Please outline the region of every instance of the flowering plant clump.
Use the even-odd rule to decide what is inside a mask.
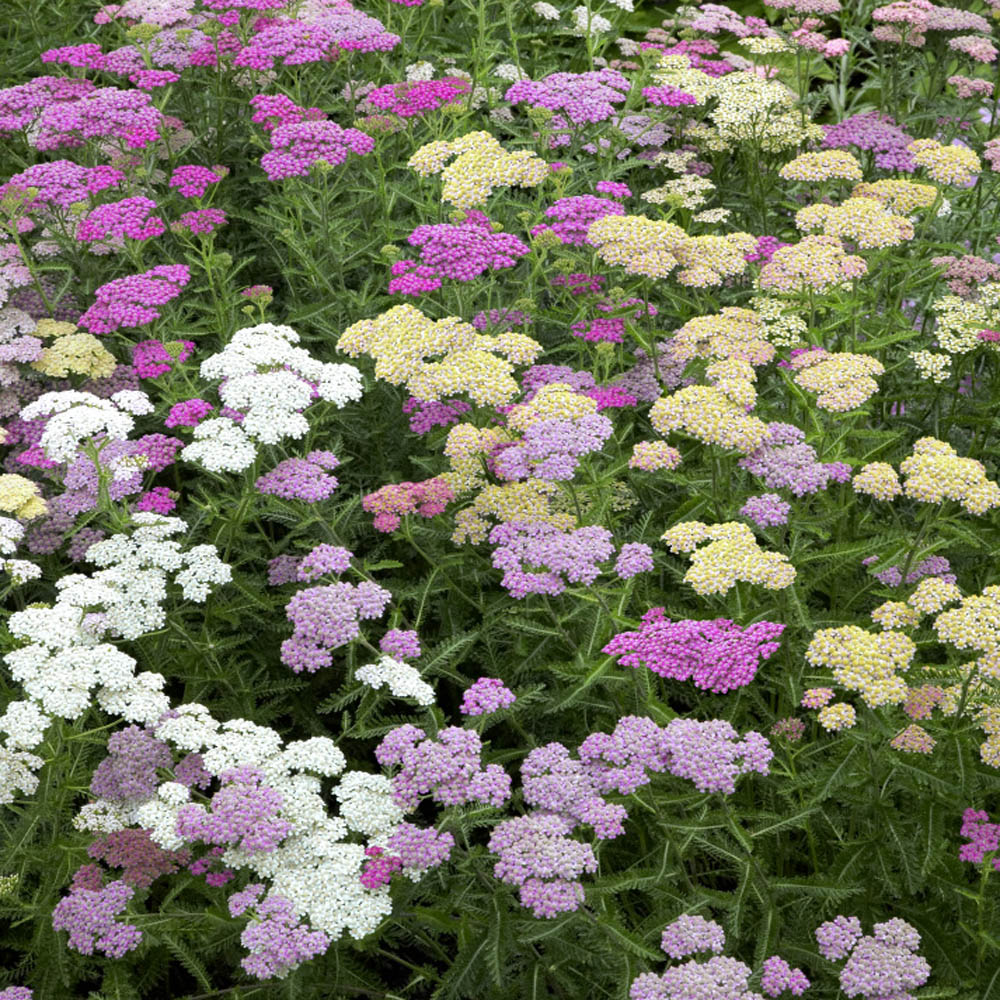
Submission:
[[[1000,822],[994,802],[1000,751],[1000,0],[487,3],[483,0],[4,0],[0,56],[0,1000],[233,1000],[621,998],[632,1000],[920,1000],[996,1000],[1000,984]]]

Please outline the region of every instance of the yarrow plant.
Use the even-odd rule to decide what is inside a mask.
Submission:
[[[1000,830],[991,796],[1000,762],[1000,527],[1000,117],[996,77],[1000,0],[653,4],[628,0],[510,4],[329,0],[6,0],[0,52],[0,841],[0,1000],[393,997],[408,1000],[631,996],[632,1000],[760,1000],[772,997],[987,1000],[998,988]]]

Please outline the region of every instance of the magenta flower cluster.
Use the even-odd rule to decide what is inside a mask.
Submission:
[[[561,198],[545,210],[545,217],[555,221],[537,225],[530,230],[533,236],[546,232],[552,232],[565,244],[577,246],[592,245],[587,237],[588,230],[594,222],[609,215],[625,215],[625,209],[618,201],[586,194]]]
[[[277,126],[270,134],[271,150],[261,157],[261,165],[271,181],[307,176],[315,165],[322,162],[330,166],[337,166],[345,162],[349,153],[365,155],[374,150],[374,139],[355,128],[344,128],[329,120],[317,121],[307,120],[301,122]]]
[[[468,282],[486,273],[511,268],[531,249],[513,234],[495,231],[485,213],[472,210],[459,224],[443,223],[417,226],[407,239],[409,244],[420,249],[419,261],[407,258],[395,262],[391,268],[392,276],[388,288],[390,294],[418,295],[441,287],[443,278]]]
[[[655,607],[645,613],[639,630],[619,633],[601,650],[607,654],[619,656],[621,664],[635,667],[644,666],[663,677],[681,681],[691,681],[701,690],[722,693],[750,684],[759,668],[778,648],[785,625],[763,621],[741,628],[728,619],[673,621],[666,617],[665,608]]]
[[[115,279],[97,288],[95,292],[96,302],[80,316],[79,325],[96,334],[112,333],[119,329],[142,326],[162,316],[158,308],[176,298],[190,279],[190,269],[183,264],[157,265],[143,273]]]

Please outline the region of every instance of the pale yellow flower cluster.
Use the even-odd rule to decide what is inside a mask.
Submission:
[[[513,365],[532,363],[542,350],[540,343],[523,334],[510,332],[494,336],[482,335],[471,325],[454,316],[432,321],[412,305],[404,304],[393,308],[373,319],[359,321],[347,329],[338,340],[337,347],[352,357],[367,354],[375,360],[375,376],[395,385],[405,385],[414,397],[427,401],[435,401],[465,392],[478,404],[495,406],[507,403],[521,390],[512,376]]]
[[[480,428],[468,423],[460,423],[450,428],[443,453],[450,459],[451,470],[440,477],[445,480],[456,495],[478,488],[485,484],[483,457],[492,453],[498,445],[510,441],[511,437],[504,429],[496,427]]]
[[[681,54],[660,55],[659,67],[652,72],[654,83],[672,85],[693,96],[701,106],[716,101],[709,115],[714,129],[701,122],[689,123],[684,132],[686,138],[693,139],[710,151],[722,151],[737,143],[752,142],[768,152],[776,152],[823,139],[823,129],[810,121],[803,121],[794,93],[777,80],[767,80],[751,71],[737,71],[715,78],[691,67],[688,56]]]
[[[35,335],[43,338],[54,337],[53,343],[43,349],[41,356],[30,364],[32,368],[52,377],[64,378],[71,374],[85,375],[94,378],[104,378],[110,376],[118,365],[115,357],[103,346],[98,338],[89,333],[78,332],[76,326],[71,323],[42,318],[36,326]]]
[[[542,183],[550,174],[549,164],[530,150],[506,151],[491,133],[478,130],[454,140],[439,140],[420,147],[408,161],[408,165],[423,177],[440,174],[443,182],[442,200],[463,209],[484,206],[489,195],[498,187],[533,187]]]
[[[974,301],[954,295],[948,295],[934,301],[931,306],[937,317],[934,335],[942,349],[952,354],[967,353],[984,343],[979,337],[979,331],[1000,329],[1000,282],[987,282],[977,287],[978,298]]]
[[[946,381],[950,374],[951,362],[951,355],[925,350],[909,352],[909,357],[913,362],[921,378],[938,383]]]
[[[825,133],[820,126],[802,118],[801,112],[796,106],[796,95],[786,86],[776,80],[767,80],[751,72],[742,71],[727,74],[718,78],[713,96],[717,103],[708,115],[723,141],[729,143],[751,142],[768,152],[777,152],[823,139]]]
[[[956,500],[969,513],[979,515],[1000,506],[1000,486],[987,478],[984,465],[977,460],[959,457],[952,445],[931,437],[923,437],[914,442],[913,454],[900,464],[900,471],[906,478],[903,485],[905,495],[920,502],[939,503],[946,499]]]
[[[799,386],[817,394],[817,407],[833,412],[844,412],[863,404],[880,388],[872,376],[884,374],[884,366],[876,359],[870,356],[846,352],[831,353],[823,350],[815,350],[798,355],[790,364],[796,370],[795,381]]]
[[[933,626],[940,640],[961,649],[973,649],[985,653],[1000,650],[1000,586],[987,586],[981,594],[963,597],[959,606],[942,612],[935,618]]]
[[[931,576],[921,580],[914,591],[907,599],[907,605],[923,614],[937,613],[949,604],[960,601],[962,597],[959,587],[938,577]]]
[[[920,622],[922,615],[908,603],[903,601],[887,601],[872,610],[870,616],[875,623],[886,629],[895,629],[916,626]]]
[[[26,521],[39,517],[48,512],[47,504],[41,496],[38,484],[22,476],[15,474],[0,474],[0,511],[13,514],[15,518]]]
[[[725,593],[739,581],[760,585],[770,590],[783,590],[795,581],[796,571],[785,555],[760,549],[752,530],[744,523],[730,522],[709,525],[698,521],[680,522],[664,533],[662,538],[674,554],[690,553],[690,566],[683,579],[700,595]]]
[[[684,54],[664,54],[659,57],[659,66],[651,73],[655,84],[674,86],[695,98],[698,104],[704,105],[716,92],[718,79],[692,67],[689,57]]]
[[[677,330],[672,339],[672,353],[678,360],[688,361],[694,358],[736,358],[754,365],[762,365],[774,359],[775,350],[768,338],[768,328],[762,317],[752,309],[736,307],[724,307],[721,312],[694,317]]]
[[[688,236],[682,228],[664,220],[653,220],[643,216],[613,216],[609,215],[594,222],[588,229],[588,241],[598,248],[598,255],[606,264],[623,267],[627,273],[656,278],[667,277],[679,262],[673,250]]]
[[[508,427],[522,433],[539,421],[553,419],[574,420],[595,414],[598,410],[597,401],[579,393],[567,384],[557,382],[541,386],[530,402],[514,405],[507,417]]]
[[[756,247],[757,239],[744,231],[720,235],[711,234],[688,237],[673,251],[683,269],[676,274],[678,283],[691,287],[712,287],[722,284],[724,279],[741,275],[746,269],[747,263],[744,256]]]
[[[668,396],[662,397],[654,403],[649,415],[651,423],[658,432],[665,435],[672,431],[682,431],[706,443],[715,444],[747,454],[762,444],[768,432],[764,422],[746,412],[747,400],[755,399],[756,394],[752,383],[753,369],[747,364],[751,378],[741,378],[746,372],[714,370],[713,375],[718,378],[718,384],[685,386]]]
[[[907,150],[912,154],[917,165],[925,169],[930,177],[938,183],[964,187],[968,186],[982,170],[981,162],[977,154],[969,147],[954,145],[944,145],[933,139],[917,139],[907,146]]]
[[[715,185],[707,179],[695,174],[685,174],[669,181],[660,187],[647,190],[640,195],[641,199],[651,204],[672,204],[691,210],[698,209],[706,203],[709,192],[715,189]]]
[[[766,55],[792,52],[791,46],[778,36],[752,36],[745,38],[739,39],[737,44],[746,49],[753,55]]]
[[[834,180],[862,180],[863,174],[861,163],[854,155],[845,150],[831,149],[801,154],[784,165],[778,173],[785,180],[818,183]]]
[[[840,239],[825,235],[812,235],[805,237],[796,244],[779,248],[761,269],[758,279],[759,287],[778,293],[801,293],[807,291],[825,292],[843,285],[867,273],[867,265],[860,256],[847,254]]]
[[[789,309],[787,301],[763,296],[756,296],[750,299],[750,305],[766,324],[766,334],[771,343],[778,347],[793,347],[803,342],[809,326],[801,315]]]
[[[756,239],[749,234],[740,232],[722,235],[689,236],[682,228],[664,220],[653,220],[643,216],[618,216],[608,215],[594,222],[588,230],[588,241],[598,248],[598,256],[607,264],[623,267],[627,273],[662,279],[677,267],[681,268],[676,276],[679,283],[695,287],[720,285],[724,279],[742,274],[746,267],[745,255],[756,245]]]
[[[490,521],[503,522],[523,521],[535,523],[542,522],[551,524],[563,531],[571,530],[577,523],[572,513],[557,510],[554,501],[559,492],[556,483],[538,479],[529,479],[500,485],[491,484],[484,487],[476,496],[470,505],[457,512],[452,540],[456,545],[465,542],[480,543],[486,540],[491,526]]]
[[[630,468],[646,471],[671,470],[681,463],[681,454],[677,449],[662,441],[640,441],[634,445],[633,452],[628,464]]]
[[[908,670],[916,652],[916,644],[904,633],[891,630],[873,634],[855,625],[820,630],[815,633],[805,654],[806,661],[815,667],[824,666],[830,669],[838,683],[846,689],[858,692],[864,701],[872,708],[887,704],[903,704],[910,689],[898,672]]]
[[[902,493],[902,488],[896,471],[891,464],[883,462],[872,462],[864,465],[854,476],[852,480],[852,488],[857,493],[869,495],[881,500],[891,500]]]
[[[856,724],[856,711],[851,704],[844,702],[838,702],[827,706],[820,710],[817,716],[818,721],[827,731],[836,732],[851,728]]]
[[[930,207],[937,198],[938,190],[934,186],[901,179],[886,178],[871,182],[857,184],[852,191],[852,197],[874,199],[894,213],[908,216],[918,209]]]
[[[891,247],[900,245],[914,236],[913,224],[907,219],[891,212],[875,199],[862,197],[852,197],[837,205],[818,203],[801,208],[794,217],[797,228],[804,232],[821,232],[827,236],[851,240],[859,249],[869,249]]]

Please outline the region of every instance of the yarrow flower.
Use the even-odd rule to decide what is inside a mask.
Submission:
[[[443,183],[442,200],[462,209],[482,207],[495,188],[512,186],[533,187],[542,183],[550,175],[549,165],[530,150],[506,151],[491,133],[481,131],[469,133],[455,140],[439,140],[423,146],[410,157],[408,165],[422,177],[441,173]]]
[[[80,317],[79,324],[97,335],[111,333],[123,327],[137,327],[151,322],[162,315],[157,308],[176,298],[190,279],[190,270],[185,264],[158,265],[143,273],[115,279],[97,288],[95,292],[96,301]]]
[[[472,326],[453,316],[433,321],[409,304],[394,307],[372,320],[362,320],[349,327],[338,340],[337,347],[353,358],[365,353],[376,359],[375,376],[396,385],[405,385],[415,398],[434,402],[464,392],[480,405],[501,405],[510,401],[520,388],[512,377],[513,365],[533,362],[541,350],[541,344],[523,334],[508,332],[492,336],[481,334]]]
[[[388,286],[389,293],[416,295],[441,288],[442,278],[467,282],[484,274],[513,267],[519,259],[530,252],[530,248],[512,234],[497,231],[483,213],[474,210],[457,224],[444,223],[418,226],[407,239],[409,244],[420,249],[419,263],[411,258],[395,261],[391,269],[393,277]]]
[[[775,552],[766,552],[760,549],[750,528],[738,521],[707,525],[697,521],[680,522],[663,534],[663,539],[673,553],[690,553],[691,565],[683,578],[701,595],[724,593],[733,587],[738,580],[761,585],[770,590],[778,590],[788,588],[795,581],[796,571],[785,555]],[[707,545],[699,547],[699,543],[708,541]]]
[[[762,662],[777,650],[785,625],[760,621],[743,629],[727,619],[671,621],[661,606],[644,613],[640,630],[619,633],[601,651],[607,654],[619,656],[621,664],[635,667],[644,666],[663,677],[681,681],[691,680],[698,689],[721,693],[750,684]]]
[[[297,499],[314,502],[326,499],[337,489],[338,479],[329,473],[340,464],[336,456],[329,451],[314,451],[307,454],[305,458],[295,458],[283,460],[269,472],[257,479],[255,485],[259,492],[287,499]]]
[[[459,709],[462,714],[476,716],[490,714],[513,704],[516,699],[514,693],[505,686],[501,680],[488,677],[480,677],[464,692],[462,702]]]
[[[292,177],[306,177],[318,162],[334,167],[344,163],[350,153],[362,156],[372,152],[375,146],[375,139],[356,128],[344,128],[330,120],[316,121],[308,120],[296,123],[279,125],[270,133],[271,150],[261,157],[261,165],[270,181],[282,180]]]

